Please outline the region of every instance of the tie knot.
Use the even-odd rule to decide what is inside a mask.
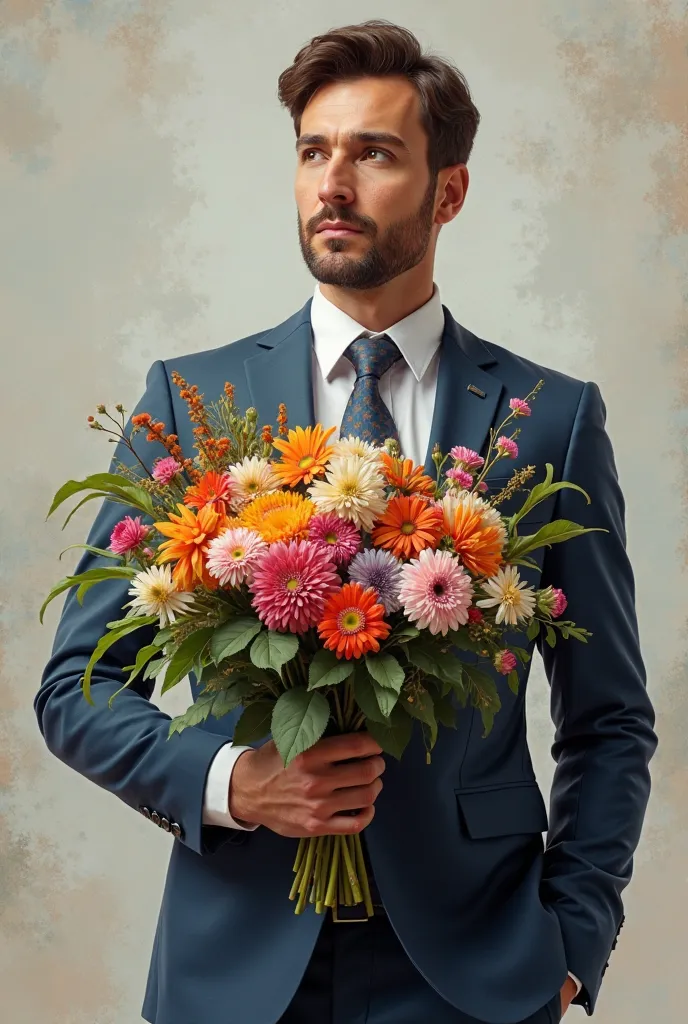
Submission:
[[[373,338],[363,336],[355,340],[346,350],[344,354],[354,367],[357,379],[366,376],[373,376],[379,379],[389,368],[401,358],[401,353],[395,343],[386,335]]]

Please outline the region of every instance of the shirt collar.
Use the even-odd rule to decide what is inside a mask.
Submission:
[[[383,332],[370,332],[325,297],[317,283],[311,307],[311,320],[314,350],[322,376],[326,379],[330,377],[338,361],[350,344],[364,333],[374,337],[385,334],[394,341],[417,380],[421,380],[441,342],[445,324],[444,313],[437,284],[434,285],[433,295],[424,305]]]

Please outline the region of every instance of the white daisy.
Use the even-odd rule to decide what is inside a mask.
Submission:
[[[337,441],[333,447],[334,449],[332,458],[347,458],[353,456],[369,459],[375,462],[379,461],[384,449],[376,446],[369,442],[363,440],[356,436],[350,435]]]
[[[251,501],[255,498],[274,491],[280,489],[280,482],[268,460],[255,456],[245,458],[240,462],[229,467],[229,473],[233,482],[231,506],[236,511],[240,511]]]
[[[386,481],[378,469],[376,463],[362,456],[331,459],[326,472],[326,480],[315,480],[309,490],[310,497],[317,506],[320,513],[335,512],[343,518],[353,521],[355,525],[367,532],[371,532],[376,521],[385,511],[387,504],[385,493]]]
[[[192,593],[177,590],[172,575],[172,570],[169,563],[161,566],[155,565],[138,573],[133,579],[128,593],[133,596],[127,616],[146,615],[158,615],[162,629],[175,620],[177,615],[184,615],[195,601]]]
[[[510,626],[517,626],[519,621],[530,619],[534,613],[536,602],[536,595],[534,589],[521,581],[517,567],[509,565],[504,568],[500,568],[495,576],[482,585],[483,591],[490,596],[475,603],[480,607],[491,608],[499,605],[495,620],[497,624],[504,622]]]

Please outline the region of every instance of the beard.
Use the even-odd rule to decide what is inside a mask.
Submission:
[[[345,209],[327,208],[307,224],[308,236],[298,215],[299,242],[303,258],[313,277],[320,283],[347,289],[365,290],[378,288],[418,265],[426,254],[431,241],[437,178],[432,176],[418,212],[390,225],[379,238],[375,221],[360,217],[354,221]],[[314,230],[325,220],[339,220],[361,229],[373,239],[367,251],[360,256],[350,255],[346,251],[350,241],[345,238],[331,238],[326,241],[327,252],[321,255],[316,252],[311,240]]]

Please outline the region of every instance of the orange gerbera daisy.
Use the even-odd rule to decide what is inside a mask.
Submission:
[[[479,509],[471,509],[469,503],[459,502],[452,518],[448,525],[455,549],[465,567],[474,574],[493,578],[502,564],[502,555],[503,533],[497,525],[486,525]]]
[[[428,503],[418,496],[402,496],[391,497],[384,514],[380,517],[372,535],[373,543],[377,546],[390,550],[398,558],[407,559],[417,556],[420,551],[426,548],[436,549],[444,533],[444,515],[442,509]]]
[[[296,493],[280,491],[261,496],[250,503],[235,521],[239,525],[255,531],[268,543],[279,541],[287,542],[294,539],[306,539],[309,522],[316,510],[311,501]]]
[[[385,452],[381,455],[382,470],[388,484],[403,494],[408,495],[415,494],[432,495],[435,488],[435,483],[430,476],[425,475],[422,467],[414,465],[412,459],[397,459]]]
[[[185,505],[198,509],[205,507],[213,507],[222,515],[226,514],[231,496],[232,479],[229,473],[220,473],[214,470],[209,470],[203,474],[199,481],[194,485],[186,488],[183,500]]]
[[[155,528],[169,539],[159,545],[156,561],[162,563],[178,560],[172,570],[172,576],[178,589],[182,591],[190,591],[200,582],[209,589],[217,589],[220,581],[210,575],[206,567],[205,558],[209,542],[228,526],[230,520],[211,506],[204,506],[197,514],[181,503],[176,503],[181,514],[168,513],[169,519],[154,524]]]
[[[333,452],[333,447],[327,445],[327,441],[336,428],[332,427],[325,431],[318,423],[314,428],[309,426],[305,430],[301,427],[290,429],[286,440],[274,439],[273,446],[282,453],[282,461],[274,464],[273,468],[283,485],[294,487],[299,483],[310,484],[315,477],[324,474],[326,464]]]
[[[325,648],[335,651],[337,658],[359,658],[368,651],[378,652],[380,648],[379,640],[384,639],[390,634],[391,626],[384,618],[385,611],[375,590],[371,588],[364,589],[360,583],[347,583],[328,600],[318,630]]]

